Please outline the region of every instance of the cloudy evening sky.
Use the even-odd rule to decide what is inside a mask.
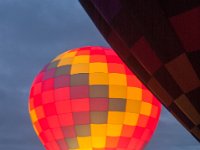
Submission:
[[[46,64],[53,58],[65,50],[87,45],[92,45],[109,46],[100,34],[77,0],[0,0],[0,150],[44,150],[32,128],[28,113],[27,102],[28,104],[29,89],[33,79],[42,67]],[[145,150],[196,150],[200,149],[200,145],[171,115],[167,110],[163,108],[158,127],[151,141]]]

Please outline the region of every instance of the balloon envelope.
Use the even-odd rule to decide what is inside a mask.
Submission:
[[[30,116],[36,133],[47,150],[61,150],[74,149],[97,150],[118,149],[123,150],[128,149],[133,150],[138,150],[143,149],[151,137],[156,127],[159,118],[161,107],[160,103],[126,66],[116,54],[113,50],[106,48],[105,47],[83,47],[64,52],[58,56],[45,66],[41,72],[36,76],[31,89],[29,105]]]
[[[79,0],[106,40],[135,74],[159,99],[168,110],[179,120],[181,124],[187,128],[190,133],[200,141],[200,41],[200,0],[117,0]]]

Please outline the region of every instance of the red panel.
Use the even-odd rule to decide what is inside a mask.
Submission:
[[[55,108],[55,103],[49,103],[44,105],[43,104],[44,111],[46,116],[48,116],[57,114],[56,107]]]
[[[55,101],[54,98],[55,100],[54,95],[54,90],[48,90],[50,91],[46,91],[42,93],[42,103],[44,104],[51,103]]]
[[[127,67],[125,67],[126,73],[126,75],[133,75],[132,71]],[[124,64],[124,66],[125,66],[125,65]]]
[[[121,136],[126,137],[131,137],[132,136],[135,129],[135,127],[127,125],[123,125],[123,127],[122,131]]]
[[[91,55],[90,59],[90,63],[97,62],[107,62],[106,56],[104,55]]]
[[[48,129],[49,127],[47,120],[44,118],[39,120],[38,121],[42,130],[44,131]]]
[[[140,139],[143,134],[143,133],[145,129],[146,128],[140,127],[137,126],[137,128],[136,126],[134,132],[133,137]]]
[[[128,144],[129,144],[131,138],[125,137],[120,137],[118,145],[119,148],[127,148]]]
[[[45,114],[43,108],[43,106],[40,106],[35,108],[35,113],[36,111],[37,117],[38,119],[45,118]]]
[[[153,131],[148,129],[145,129],[145,130],[141,138],[142,139],[146,141],[151,138],[152,134]]]
[[[136,148],[136,150],[141,150],[144,146],[145,148],[145,142],[141,140],[139,141],[138,142]]]
[[[53,133],[55,139],[63,139],[64,137],[64,135],[60,127],[59,128],[55,128],[51,129],[52,133]]]
[[[80,99],[72,100],[71,103],[72,108],[72,112],[76,112],[85,111],[89,111],[89,99],[87,98],[83,99]]]
[[[55,79],[51,78],[50,79],[43,81],[42,90],[50,90],[54,88],[54,80]]]
[[[151,114],[150,116],[156,118],[158,117],[159,113],[158,112],[160,111],[158,107],[159,106],[152,105]]]
[[[45,145],[48,141],[48,138],[45,133],[45,131],[44,131],[40,133],[40,137],[42,140],[44,144],[45,142]]]
[[[114,55],[109,55],[107,56],[106,56],[108,64],[109,63],[122,63],[122,60],[118,57]]]
[[[51,131],[49,130],[45,130],[47,131],[43,131],[43,133],[44,135],[42,136],[45,136],[47,141],[45,142],[54,141],[54,137]]]
[[[33,96],[41,93],[42,89],[42,83],[40,82],[36,84],[35,84],[32,89],[31,94],[32,92],[31,97],[33,94]]]
[[[111,148],[116,148],[118,144],[119,138],[120,137],[107,137],[106,140],[106,147]]]
[[[56,128],[60,127],[60,125],[58,116],[54,115],[54,116],[47,117],[47,121],[49,125],[50,128]]]
[[[120,73],[125,74],[125,68],[123,64],[113,63],[109,63],[108,65],[108,69],[109,73]],[[122,69],[119,69],[120,68]]]
[[[105,47],[105,53],[108,57],[108,55],[112,55],[116,56],[118,55],[109,48]]]
[[[58,101],[65,100],[69,100],[70,97],[69,92],[70,94],[69,89],[69,87],[65,87],[63,88],[59,88],[54,90],[55,92],[55,100]]]
[[[91,55],[105,55],[105,51],[100,47],[99,48],[97,47],[91,51],[90,54]],[[91,49],[91,48],[90,47],[90,49]]]
[[[76,56],[83,55],[89,55],[90,53],[90,51],[88,50],[79,50],[76,55]]]
[[[142,84],[139,80],[135,75],[127,75],[127,85],[130,86],[141,88],[142,88]]]
[[[146,101],[144,102],[152,103],[153,99],[153,97],[152,93],[148,90],[142,90],[142,100]]]
[[[147,127],[148,125],[148,128],[152,130],[153,132],[154,130],[155,129],[157,124],[155,122],[156,119],[151,117],[149,117],[149,121]]]
[[[71,112],[71,103],[68,99],[68,101],[60,101],[55,103],[57,113],[59,114],[63,114],[66,113]]]
[[[60,150],[56,142],[49,142],[51,143],[46,143],[45,147],[49,150]]]
[[[128,149],[139,150],[137,149],[136,148],[137,144],[139,143],[140,139],[136,138],[132,138],[129,143],[128,148]]]
[[[34,107],[38,107],[38,106],[42,105],[42,96],[43,95],[39,94],[35,96],[34,96],[33,100],[34,98]]]
[[[147,126],[148,122],[149,116],[147,116],[140,114],[138,121],[137,126],[144,127],[145,128]]]
[[[74,123],[72,115],[72,113],[67,113],[65,114],[61,114],[58,116],[60,124],[62,125],[60,126],[67,126],[75,124]]]

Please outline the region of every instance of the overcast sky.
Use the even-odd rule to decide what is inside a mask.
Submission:
[[[83,9],[80,5],[77,0],[0,0],[0,150],[44,150],[32,128],[28,113],[27,103],[28,103],[29,90],[32,80],[43,66],[60,53],[68,49],[74,48],[87,45],[93,45],[108,46]],[[146,150],[195,150],[200,149],[200,145],[164,108],[163,109],[158,127]]]

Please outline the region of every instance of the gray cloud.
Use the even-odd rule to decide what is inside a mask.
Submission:
[[[0,145],[0,149],[13,150],[40,150],[44,149],[37,138],[32,128],[28,112],[27,106],[30,86],[33,79],[40,69],[54,57],[65,50],[86,45],[97,45],[108,46],[87,15],[78,2],[73,0],[20,0],[0,0],[0,82]],[[195,150],[200,148],[198,144],[168,112],[165,109],[162,114],[159,126],[151,142],[146,149],[151,150],[156,150],[154,149],[164,150],[168,149],[173,150]]]

